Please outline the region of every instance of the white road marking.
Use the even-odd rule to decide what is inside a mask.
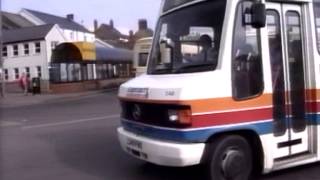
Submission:
[[[0,121],[0,127],[2,128],[9,127],[18,126],[22,124],[18,122],[6,121]]]
[[[104,120],[109,119],[116,118],[120,118],[120,115],[118,114],[113,114],[115,115],[104,116],[92,118],[83,119],[71,120],[62,122],[52,123],[41,124],[35,125],[31,125],[22,127],[22,129],[27,130],[29,129],[44,128],[58,126],[68,125],[80,123],[94,121]]]

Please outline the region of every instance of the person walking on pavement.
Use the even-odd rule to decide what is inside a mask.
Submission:
[[[29,80],[28,77],[25,72],[23,72],[19,80],[20,87],[21,87],[24,93],[24,95],[28,95]]]

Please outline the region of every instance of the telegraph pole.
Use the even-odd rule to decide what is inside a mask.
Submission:
[[[2,98],[3,97],[5,96],[5,83],[4,70],[3,66],[4,64],[4,60],[2,56],[2,51],[3,49],[2,42],[3,44],[2,40],[3,38],[2,27],[3,29],[2,25],[3,21],[2,23],[2,0],[0,0],[0,76],[1,86],[1,90],[0,94]]]

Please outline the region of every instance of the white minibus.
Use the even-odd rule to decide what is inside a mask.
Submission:
[[[205,165],[210,180],[246,180],[258,173],[268,173],[278,170],[319,161],[320,157],[320,19],[320,0],[173,0],[164,0],[153,41],[151,53],[148,60],[147,73],[122,84],[118,93],[122,109],[121,125],[118,129],[119,140],[124,151],[135,157],[158,165],[180,167],[196,165]]]

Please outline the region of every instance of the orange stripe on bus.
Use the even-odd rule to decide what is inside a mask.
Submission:
[[[270,94],[265,94],[255,98],[249,100],[237,101],[230,97],[226,98],[219,98],[202,100],[198,100],[186,102],[187,103],[191,105],[193,114],[194,113],[202,113],[209,112],[222,111],[226,111],[253,108],[257,108],[261,107],[270,106],[272,105],[272,95]]]
[[[272,106],[273,100],[272,94],[264,94],[257,97],[251,99],[245,100],[237,101],[231,97],[215,98],[210,99],[188,100],[154,100],[139,98],[135,99],[123,97],[118,97],[122,100],[127,101],[131,101],[145,103],[167,104],[186,105],[191,106],[193,113],[205,113],[214,112],[229,111],[245,109],[256,109],[268,106]],[[312,90],[306,90],[306,99],[310,101],[315,101],[320,100],[320,90],[314,89]]]
[[[270,94],[265,94],[260,96],[249,100],[237,101],[232,98],[233,97],[215,98],[210,99],[190,100],[182,100],[178,101],[174,100],[173,101],[159,100],[140,99],[136,99],[126,98],[120,97],[121,100],[138,102],[147,103],[168,104],[187,105],[188,105],[192,107],[192,112],[195,113],[203,113],[207,112],[233,110],[251,108],[257,108],[265,106],[271,106],[272,104],[272,95]]]
[[[318,89],[312,89],[310,90],[306,90],[307,97],[305,98],[310,101],[320,100],[320,90]]]

